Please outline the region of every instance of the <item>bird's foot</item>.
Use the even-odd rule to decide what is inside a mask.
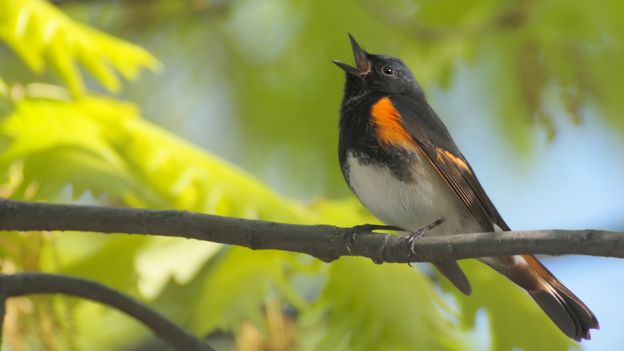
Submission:
[[[357,239],[356,239],[359,234],[369,232],[373,232],[376,230],[384,230],[401,231],[405,231],[401,227],[385,225],[367,224],[362,225],[357,225],[350,228],[344,237],[346,248],[349,254],[353,253],[352,252],[352,246],[356,243]]]
[[[416,255],[415,249],[416,243],[420,238],[424,236],[433,229],[445,221],[444,217],[436,220],[428,225],[421,228],[416,231],[408,233],[407,240],[409,244],[409,250],[408,255]]]

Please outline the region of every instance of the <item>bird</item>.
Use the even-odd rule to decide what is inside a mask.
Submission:
[[[475,172],[457,146],[443,122],[429,104],[423,90],[406,64],[397,57],[369,53],[360,46],[353,36],[349,35],[355,61],[355,67],[336,60],[331,61],[344,70],[346,78],[340,111],[339,130],[339,161],[345,181],[363,205],[376,217],[387,225],[414,233],[431,223],[440,224],[425,235],[510,231],[509,227],[493,204],[477,178]],[[577,341],[590,338],[590,329],[599,329],[599,323],[591,310],[565,286],[533,255],[513,255],[478,258],[483,262],[525,290],[564,334]],[[472,289],[468,279],[455,260],[444,260],[431,263],[462,293],[470,296]]]

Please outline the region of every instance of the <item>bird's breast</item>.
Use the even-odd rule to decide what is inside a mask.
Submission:
[[[380,220],[388,224],[398,226],[407,230],[416,230],[440,218],[444,218],[445,222],[437,231],[449,233],[460,232],[472,229],[474,221],[457,197],[425,157],[420,153],[412,152],[401,160],[401,164],[376,163],[352,152],[347,152],[344,168],[345,175],[352,190],[367,209]],[[396,169],[400,169],[403,176],[398,176]]]

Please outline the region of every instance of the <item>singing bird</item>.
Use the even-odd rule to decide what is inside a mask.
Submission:
[[[414,232],[440,218],[445,221],[426,235],[502,231],[511,230],[485,193],[472,168],[454,142],[446,127],[428,103],[423,90],[405,64],[396,57],[366,53],[349,34],[356,63],[354,67],[338,61],[332,61],[346,72],[346,80],[340,113],[339,132],[339,160],[344,177],[350,188],[369,211],[386,224]],[[598,322],[592,311],[532,255],[482,257],[479,260],[497,271],[527,291],[543,310],[566,335],[578,341],[590,338],[590,329],[598,329]],[[471,293],[470,283],[455,260],[433,262],[434,266],[467,296]]]

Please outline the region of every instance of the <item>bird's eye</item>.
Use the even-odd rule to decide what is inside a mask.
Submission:
[[[382,72],[387,75],[393,75],[394,73],[394,71],[392,67],[388,66],[384,66],[382,69]]]

